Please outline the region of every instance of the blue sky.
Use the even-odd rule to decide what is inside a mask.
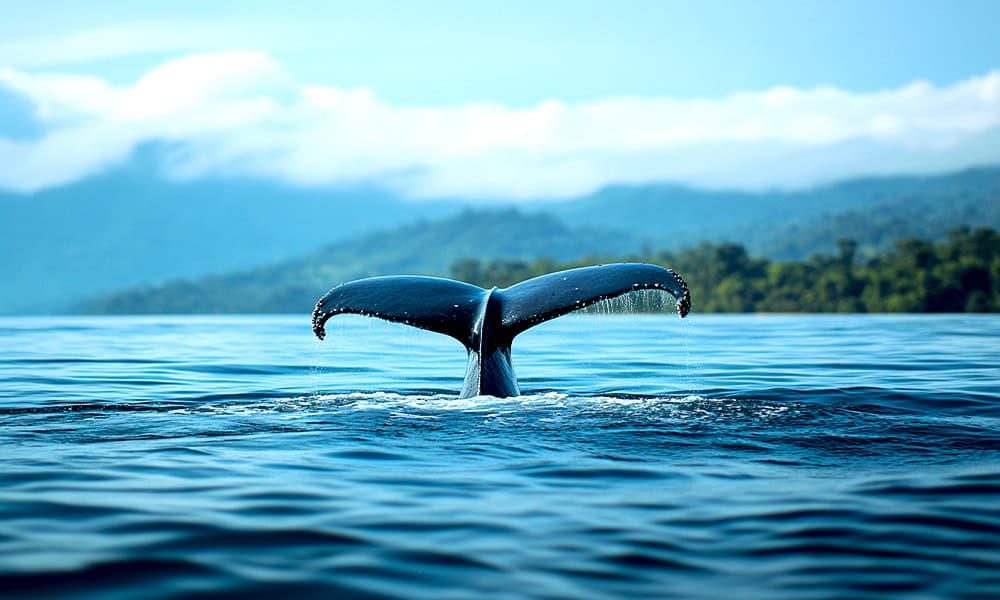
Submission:
[[[549,99],[577,101],[624,95],[698,97],[784,85],[803,87],[830,85],[861,92],[894,87],[920,79],[943,85],[1000,67],[1000,2],[965,0],[958,2],[907,1],[603,2],[296,2],[294,9],[271,2],[198,2],[142,3],[105,0],[99,3],[33,2],[4,7],[0,36],[7,44],[36,40],[49,49],[48,57],[5,52],[0,57],[7,66],[41,67],[98,74],[121,82],[133,78],[165,59],[189,51],[244,49],[268,52],[303,80],[348,87],[368,86],[389,100],[405,103],[451,103],[485,99],[519,106]],[[90,52],[59,52],[59,39],[93,32]],[[161,32],[128,40],[100,34],[136,25]]]
[[[296,2],[293,7],[262,2],[98,3],[42,2],[4,6],[0,30],[0,107],[29,105],[0,119],[0,155],[38,157],[22,166],[23,176],[0,179],[0,188],[33,189],[70,181],[127,159],[138,143],[170,137],[162,124],[169,107],[173,126],[193,133],[169,140],[191,148],[175,176],[193,176],[220,169],[288,179],[305,184],[375,178],[413,195],[563,196],[612,182],[675,180],[710,186],[793,186],[855,174],[944,170],[989,161],[997,155],[995,80],[1000,64],[1000,1],[648,2]],[[211,114],[235,114],[233,105],[218,113],[222,96],[257,116],[230,125],[230,135],[262,136],[280,123],[305,125],[305,114],[322,104],[322,117],[344,146],[359,148],[358,160],[380,153],[375,138],[413,148],[372,169],[351,168],[352,153],[339,146],[328,165],[309,153],[327,152],[315,139],[275,139],[249,148],[202,136],[197,125]],[[199,86],[192,101],[143,112],[142,136],[109,125],[123,122],[124,98],[153,72],[170,93]],[[62,143],[94,142],[107,135],[109,149],[97,160],[70,156],[62,167],[50,164]],[[365,102],[383,113],[377,122],[397,120],[402,136],[359,129],[366,121],[356,116]],[[338,112],[345,102],[316,99],[315,88],[368,94],[350,97],[351,119]],[[738,141],[717,177],[692,161],[717,155]],[[518,190],[498,183],[527,169],[536,181]],[[453,182],[456,172],[476,169],[485,185]],[[447,146],[433,146],[434,133],[414,121],[438,123]],[[712,129],[712,120],[740,133],[730,137]],[[790,109],[784,122],[774,107],[778,97]],[[690,162],[660,173],[652,164]],[[632,143],[657,127],[662,135]],[[779,175],[791,156],[794,174]],[[231,87],[205,83],[204,73]],[[564,137],[591,131],[570,145]],[[616,134],[619,120],[633,137]],[[851,155],[881,159],[852,162]]]

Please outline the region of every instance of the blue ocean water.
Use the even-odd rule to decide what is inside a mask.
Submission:
[[[194,597],[655,598],[1000,598],[1000,316],[709,316],[694,314],[683,321],[672,315],[570,315],[542,325],[517,338],[513,354],[524,397],[457,399],[465,364],[464,350],[450,338],[361,317],[336,317],[326,342],[312,338],[307,316],[0,319],[0,597],[156,598]]]

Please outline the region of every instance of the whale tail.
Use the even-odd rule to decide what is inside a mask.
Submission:
[[[469,362],[462,397],[484,394],[502,397],[520,395],[510,361],[510,348],[514,337],[532,326],[601,301],[639,290],[656,289],[670,293],[675,299],[678,312],[682,318],[690,311],[690,293],[684,280],[671,270],[655,265],[636,263],[618,263],[556,272],[524,281],[508,288],[487,290],[474,285],[441,278],[414,276],[395,276],[375,277],[349,282],[333,288],[318,301],[312,316],[313,332],[322,340],[325,336],[325,323],[333,316],[347,313],[371,316],[448,335],[462,343],[469,352]]]

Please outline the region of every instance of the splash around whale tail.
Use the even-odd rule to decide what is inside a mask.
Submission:
[[[385,276],[357,280],[334,287],[318,301],[312,316],[313,332],[322,340],[325,336],[325,322],[335,315],[349,313],[375,317],[449,335],[463,344],[469,352],[469,362],[462,397],[478,395],[517,396],[519,392],[510,361],[510,347],[515,336],[535,325],[604,300],[638,290],[655,289],[670,293],[676,300],[677,312],[684,318],[690,309],[690,293],[684,280],[673,271],[660,266],[640,263],[618,263],[567,270],[540,276],[501,290],[488,290],[469,284],[442,278],[415,276]]]

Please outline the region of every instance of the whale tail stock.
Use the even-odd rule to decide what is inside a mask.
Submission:
[[[684,280],[670,269],[644,263],[618,263],[556,272],[530,279],[507,288],[486,290],[477,286],[448,279],[417,276],[385,276],[357,280],[334,287],[318,301],[312,316],[313,332],[322,340],[325,336],[325,322],[335,315],[349,313],[376,317],[448,335],[462,343],[470,354],[462,396],[491,395],[499,397],[516,396],[519,392],[510,359],[510,347],[515,336],[535,325],[601,301],[639,290],[656,289],[670,293],[676,300],[677,312],[684,318],[690,309],[690,293]]]

